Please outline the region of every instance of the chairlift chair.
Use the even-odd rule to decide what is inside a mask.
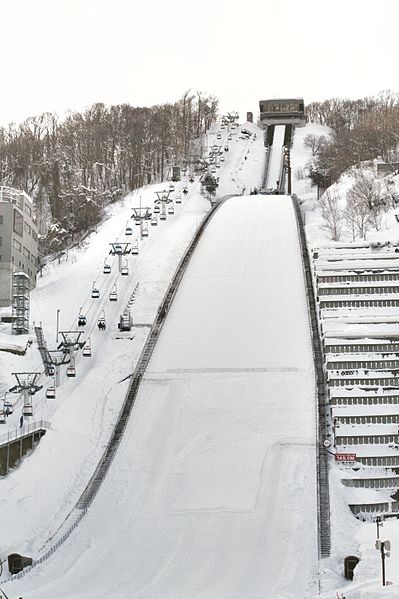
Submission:
[[[160,208],[159,204],[155,204],[154,207],[154,214],[159,214],[160,212]]]
[[[66,370],[66,376],[70,378],[72,377],[76,377],[76,368],[73,366],[68,366]]]
[[[135,225],[140,226],[141,220],[139,217],[137,218],[135,218]]]
[[[78,326],[85,326],[87,323],[87,317],[82,314],[80,314],[78,318]]]
[[[99,298],[100,296],[100,290],[97,288],[93,287],[91,293],[91,297],[94,298]]]
[[[117,290],[116,285],[114,285],[109,295],[109,301],[117,301]]]
[[[139,250],[138,243],[137,241],[133,244],[132,245],[131,250],[131,254],[133,255],[137,255],[139,254]]]
[[[194,178],[192,177],[190,177],[189,180],[190,183],[194,183]]]
[[[111,266],[109,264],[105,263],[104,262],[103,273],[106,274],[110,274],[111,272]]]
[[[133,234],[133,230],[131,226],[130,225],[126,225],[125,231],[125,235],[128,236],[132,235]]]
[[[166,220],[167,216],[166,218],[166,213],[164,212],[163,211],[160,215],[160,220]]]
[[[31,404],[27,404],[29,405],[24,405],[22,409],[22,415],[25,416],[33,416],[33,405]]]
[[[106,311],[102,310],[101,315],[98,319],[97,324],[99,330],[104,330],[106,329],[106,325],[105,312]]]
[[[128,266],[126,263],[123,267],[122,265],[121,272],[121,276],[128,276],[129,272]]]
[[[55,387],[49,387],[46,389],[46,393],[45,395],[47,399],[55,399],[56,397],[56,391]]]
[[[14,408],[13,404],[9,401],[4,401],[3,408],[6,415],[10,415],[13,413],[14,409]]]
[[[51,365],[47,364],[47,376],[53,376],[55,373],[55,369],[54,365],[50,364]]]
[[[175,190],[175,186],[172,184],[169,185],[169,190],[170,192],[174,192]]]
[[[172,203],[170,203],[168,207],[168,214],[174,214],[174,204]]]
[[[91,346],[90,339],[88,338],[82,350],[82,355],[85,357],[91,357]]]
[[[180,192],[179,194],[177,194],[175,201],[176,204],[181,204],[182,200]]]
[[[0,424],[5,424],[6,422],[6,415],[4,411],[0,411]]]
[[[149,233],[148,232],[148,228],[146,223],[145,226],[143,225],[141,233],[143,237],[148,237]]]
[[[151,222],[151,226],[157,226],[158,222],[157,216],[155,214],[153,217],[152,215]]]

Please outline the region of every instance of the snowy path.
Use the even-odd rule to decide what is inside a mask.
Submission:
[[[285,127],[284,125],[280,125],[275,127],[274,133],[273,144],[270,150],[271,154],[268,170],[267,183],[266,187],[275,189],[274,188],[278,187],[278,182],[280,178],[280,174],[282,154],[282,150],[284,141]]]
[[[234,198],[223,205],[210,224],[185,275],[163,329],[115,461],[87,516],[68,540],[43,567],[38,567],[11,588],[22,592],[31,599],[93,599],[99,596],[115,599],[268,599],[296,599],[316,592],[317,554],[314,376],[302,272],[294,216],[289,197],[253,196]]]

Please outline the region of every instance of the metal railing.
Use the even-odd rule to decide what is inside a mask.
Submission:
[[[331,543],[330,514],[328,468],[328,455],[323,444],[328,434],[328,405],[326,393],[326,383],[323,365],[324,361],[322,347],[319,332],[317,312],[310,261],[306,241],[304,226],[299,206],[296,200],[292,199],[295,212],[303,266],[305,278],[305,283],[311,332],[315,370],[317,399],[317,456],[318,514],[318,549],[320,558],[325,558],[330,555]]]
[[[42,430],[48,430],[51,426],[50,422],[45,420],[40,420],[9,431],[0,436],[0,446],[6,445],[14,441],[39,431]]]

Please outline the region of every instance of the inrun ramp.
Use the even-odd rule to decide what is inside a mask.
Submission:
[[[307,597],[317,593],[318,566],[315,393],[315,377],[301,259],[294,212],[289,196],[249,196],[230,199],[223,204],[212,219],[188,267],[167,318],[143,381],[127,428],[109,472],[87,514],[73,534],[45,564],[23,579],[30,598],[93,599],[102,596],[112,599],[238,599]]]

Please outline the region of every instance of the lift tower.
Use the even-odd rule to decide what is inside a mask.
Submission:
[[[20,373],[13,372],[12,375],[16,377],[17,383],[16,385],[9,389],[9,392],[16,393],[21,393],[23,400],[22,416],[33,416],[33,411],[32,398],[37,392],[43,388],[43,385],[37,385],[36,381],[40,374],[36,372],[18,372]]]
[[[109,254],[114,256],[117,255],[118,257],[118,263],[119,273],[121,273],[122,267],[122,257],[131,253],[131,246],[130,242],[121,242],[117,241],[109,244],[111,247]]]

